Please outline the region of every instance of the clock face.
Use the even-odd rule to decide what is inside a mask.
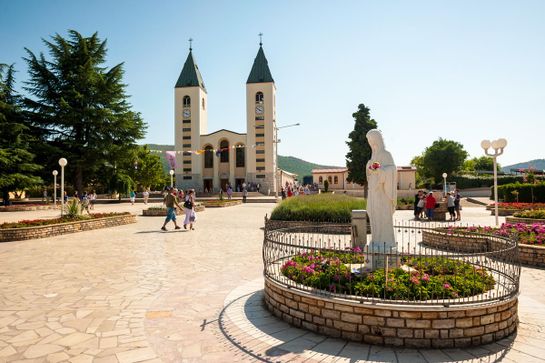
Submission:
[[[259,105],[257,106],[256,107],[256,114],[263,114],[264,110],[264,107],[260,105]]]
[[[191,114],[190,110],[188,109],[184,109],[183,112],[183,117],[185,118],[189,118]]]

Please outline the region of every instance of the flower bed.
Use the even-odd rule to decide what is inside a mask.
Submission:
[[[534,245],[545,245],[545,224],[537,223],[532,224],[520,223],[515,224],[507,223],[503,223],[500,228],[488,227],[489,226],[482,227],[478,226],[464,227],[459,227],[449,226],[447,230],[449,234],[458,233],[465,233],[463,232],[495,235],[507,237],[511,235],[516,235],[519,240],[519,244]]]
[[[88,216],[76,218],[58,218],[46,220],[34,220],[22,221],[11,223],[3,223],[0,227],[0,242],[23,240],[42,238],[88,230],[117,226],[132,223],[136,223],[136,216],[127,212],[125,213],[99,213]]]
[[[499,202],[498,205],[498,209],[513,210],[518,211],[536,209],[545,209],[545,203],[517,203]],[[494,203],[488,206],[487,205],[487,209],[492,210],[496,207]]]
[[[309,195],[293,197],[287,199],[281,202],[273,211],[271,215],[271,220],[294,221],[330,222],[337,223],[350,223],[352,210],[360,210],[366,208],[366,201],[362,198],[353,197],[342,194],[317,194],[315,195]]]
[[[361,272],[361,267],[365,263],[366,257],[357,246],[356,249],[345,253],[341,252],[322,252],[318,251],[298,254],[285,262],[281,268],[282,274],[293,281],[316,289],[325,290],[336,293],[343,293],[367,297],[378,297],[394,300],[413,300],[448,299],[474,296],[490,290],[494,287],[495,280],[486,270],[462,261],[443,257],[423,257],[409,258],[401,262],[403,267],[391,269],[386,275],[385,270],[379,269],[369,273]]]
[[[531,219],[540,219],[545,220],[545,209],[536,209],[532,210],[527,210],[520,212],[514,213],[514,217],[520,218]]]

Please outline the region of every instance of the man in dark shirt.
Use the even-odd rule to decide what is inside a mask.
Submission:
[[[170,187],[167,194],[164,199],[164,203],[167,209],[167,215],[164,224],[160,230],[167,231],[166,226],[167,223],[172,220],[175,225],[175,229],[181,229],[177,224],[176,219],[176,207],[181,208],[178,203],[175,193],[175,188]]]

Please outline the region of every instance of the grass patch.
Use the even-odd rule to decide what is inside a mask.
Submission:
[[[342,194],[317,194],[315,195],[307,195],[292,197],[281,202],[273,211],[271,215],[271,220],[296,221],[328,222],[345,223],[350,223],[351,219],[351,210],[366,209],[366,199],[353,197]]]
[[[46,219],[24,220],[16,222],[8,222],[0,224],[0,229],[20,228],[42,226],[64,223],[71,222],[93,219],[109,217],[127,215],[131,214],[128,212],[114,212],[110,213],[95,213],[87,215],[71,216],[65,216],[58,218],[50,219]]]

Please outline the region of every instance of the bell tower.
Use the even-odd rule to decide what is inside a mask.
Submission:
[[[175,140],[176,162],[175,174],[176,176],[176,186],[184,189],[193,188],[199,190],[202,186],[202,163],[201,156],[189,151],[201,150],[200,139],[200,134],[207,134],[207,92],[201,74],[193,56],[192,49],[192,39],[189,39],[190,44],[189,53],[179,77],[175,85]]]
[[[247,123],[247,141],[249,148],[247,154],[247,173],[248,181],[261,184],[261,190],[266,191],[269,189],[273,192],[277,189],[276,166],[276,144],[275,140],[276,120],[276,107],[275,102],[276,86],[268,65],[263,48],[261,39],[260,38],[259,48],[249,75],[246,85]]]

